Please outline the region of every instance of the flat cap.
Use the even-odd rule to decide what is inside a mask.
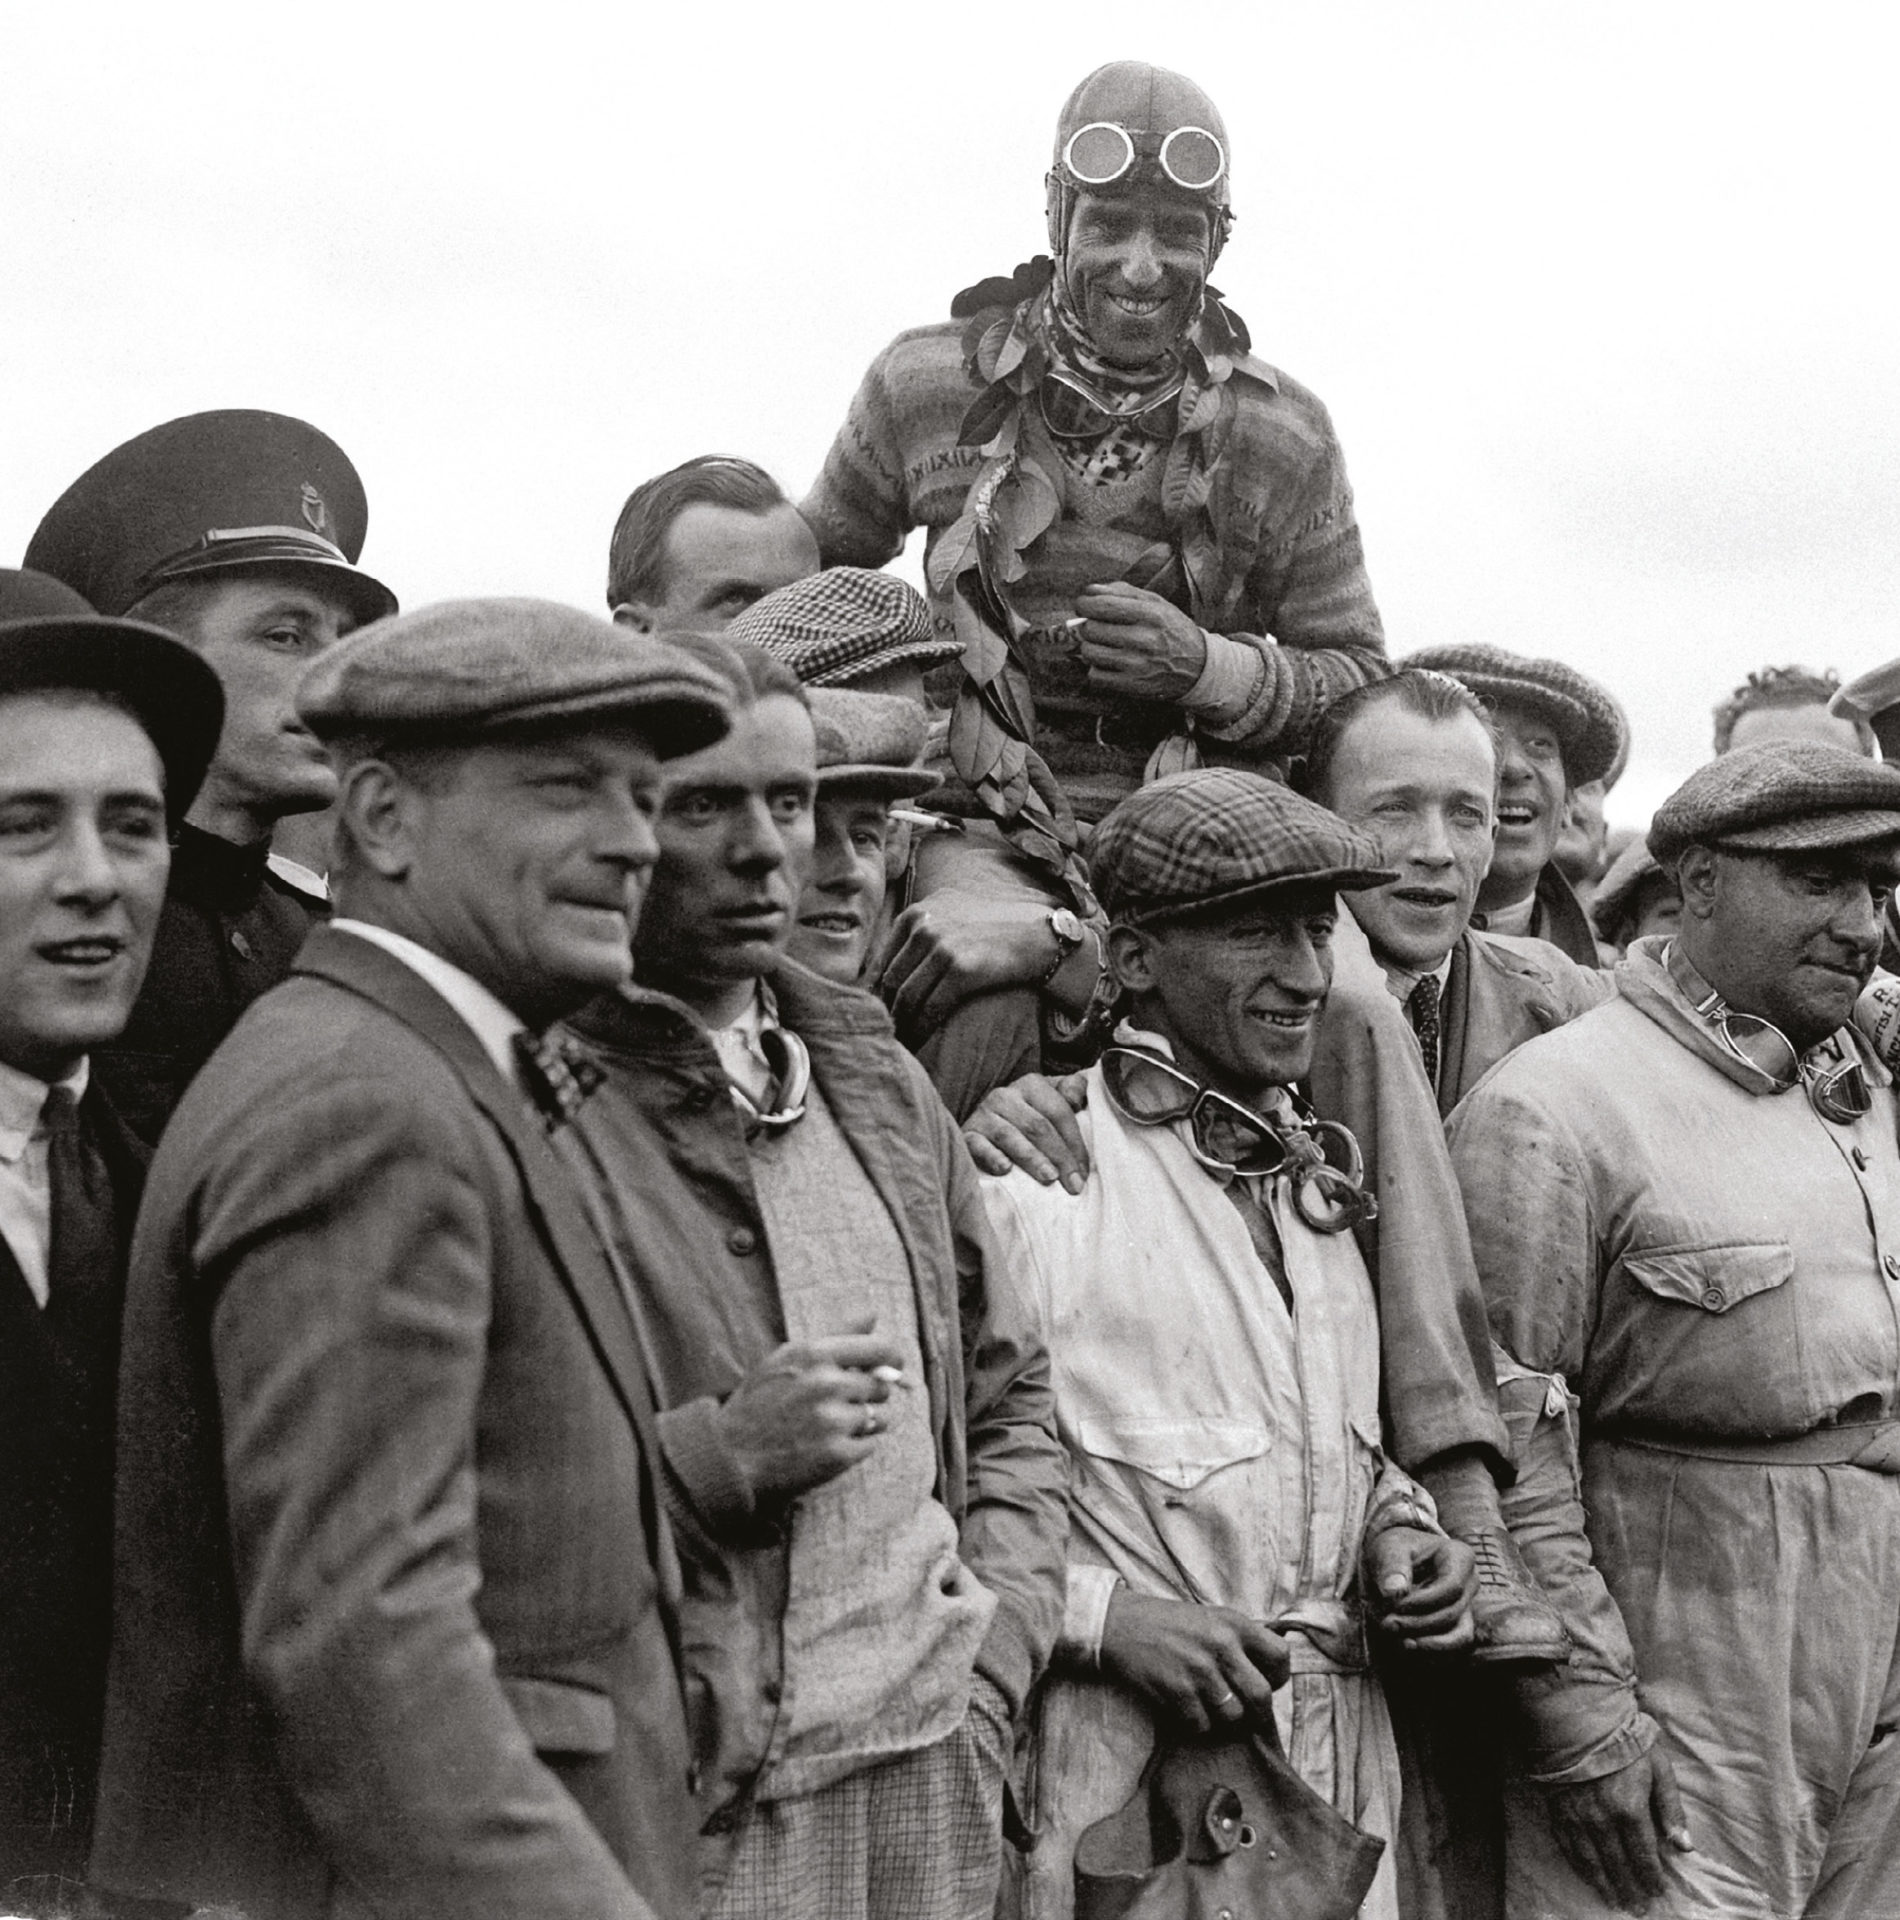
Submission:
[[[1524,656],[1492,645],[1468,644],[1425,648],[1406,657],[1399,666],[1432,669],[1457,678],[1489,706],[1517,702],[1543,714],[1557,732],[1569,785],[1583,785],[1619,773],[1627,750],[1627,723],[1616,699],[1599,684],[1559,660]]]
[[[1696,844],[1775,852],[1793,852],[1852,847],[1900,837],[1900,769],[1841,748],[1812,742],[1773,741],[1723,754],[1697,770],[1665,802],[1652,821],[1647,841],[1659,864],[1671,870],[1685,848]]]
[[[928,733],[925,715],[914,701],[899,696],[822,687],[810,691],[810,708],[817,738],[818,787],[821,795],[847,789],[893,800],[919,797],[939,784],[938,776],[920,765]]]
[[[1088,850],[1092,882],[1112,921],[1141,924],[1296,886],[1323,886],[1350,892],[1385,885],[1399,876],[1382,866],[1376,842],[1329,811],[1261,775],[1235,769],[1203,768],[1166,776],[1125,798],[1098,824]]]
[[[140,622],[100,616],[76,591],[49,576],[35,571],[0,569],[0,695],[76,689],[108,695],[125,705],[150,736],[164,768],[167,811],[175,821],[183,816],[196,795],[219,741],[224,712],[223,690],[214,671],[190,648],[164,630]]]
[[[1618,854],[1591,895],[1588,912],[1591,923],[1599,938],[1607,941],[1612,938],[1622,917],[1634,900],[1645,881],[1653,877],[1667,877],[1674,886],[1674,875],[1667,875],[1651,850],[1645,836],[1637,835]]]
[[[731,694],[713,670],[674,647],[559,604],[533,599],[489,598],[438,603],[361,628],[317,657],[298,685],[298,712],[323,739],[351,735],[415,743],[471,741],[496,735],[545,732],[637,714],[663,758],[694,752],[722,738],[730,727]]]
[[[1829,701],[1829,712],[1870,725],[1884,754],[1890,760],[1900,759],[1900,659],[1893,660],[1853,679],[1840,688]]]
[[[363,623],[395,613],[396,596],[356,566],[367,530],[367,504],[361,481],[342,448],[315,427],[293,417],[253,410],[222,410],[189,415],[153,428],[109,452],[68,488],[42,520],[27,549],[26,565],[62,579],[104,614],[120,614],[163,582],[213,573],[266,568],[308,574],[341,597]]]
[[[908,661],[929,667],[956,657],[961,650],[957,641],[934,633],[928,607],[913,587],[889,573],[838,566],[819,572],[767,594],[739,615],[726,630],[729,638],[754,643],[784,661],[807,686],[843,686]]]

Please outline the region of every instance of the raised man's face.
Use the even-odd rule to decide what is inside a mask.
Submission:
[[[789,936],[812,858],[816,747],[813,725],[805,706],[789,695],[774,694],[743,710],[721,743],[670,765],[659,820],[660,854],[636,946],[640,978],[659,984],[723,985],[763,975],[772,969]]]
[[[538,1025],[626,981],[631,971],[630,923],[635,921],[659,850],[655,832],[662,767],[645,735],[630,728],[597,725],[557,739],[477,744],[444,757],[441,774],[406,786],[405,892],[413,919],[401,928],[476,978],[531,1025]]]
[[[742,612],[769,593],[819,571],[820,559],[816,539],[794,506],[787,504],[762,513],[700,502],[684,509],[669,528],[665,544],[665,583],[663,598],[631,609],[649,627],[681,626],[701,631],[720,631]]]
[[[1505,699],[1492,709],[1499,738],[1496,845],[1483,893],[1486,906],[1507,905],[1530,896],[1539,873],[1550,860],[1566,821],[1567,787],[1561,744],[1555,726],[1535,707]]]
[[[814,843],[809,876],[801,896],[787,951],[792,959],[841,985],[859,982],[887,889],[886,853],[890,832],[890,802],[872,793],[820,789],[814,812]]]
[[[1684,863],[1686,908],[1681,934],[1687,955],[1734,1008],[1770,1020],[1800,1049],[1812,1045],[1846,1022],[1880,955],[1883,915],[1900,868],[1900,848],[1856,849],[1780,855],[1714,854],[1706,886],[1695,885],[1696,863],[1705,858],[1693,850]]]
[[[1065,255],[1069,291],[1097,351],[1116,365],[1139,368],[1160,359],[1181,341],[1197,310],[1205,280],[1210,234],[1208,210],[1194,202],[1146,184],[1112,194],[1078,193],[1072,210]]]
[[[1137,1021],[1163,1033],[1186,1069],[1246,1102],[1303,1077],[1310,1068],[1319,1016],[1330,988],[1336,904],[1331,890],[1303,888],[1256,904],[1243,903],[1207,917],[1111,931],[1111,953],[1121,982],[1135,994]]]
[[[210,578],[192,595],[190,620],[181,624],[181,635],[216,672],[225,694],[225,719],[217,750],[192,812],[216,828],[238,818],[264,830],[274,818],[325,808],[336,795],[336,781],[322,747],[297,717],[293,693],[308,664],[358,624],[351,607],[300,572],[244,571]]]
[[[1382,965],[1419,977],[1441,966],[1468,923],[1493,852],[1495,760],[1492,742],[1476,715],[1466,712],[1434,720],[1387,700],[1374,703],[1352,722],[1340,741],[1322,791],[1314,797],[1377,840],[1382,863],[1401,876],[1392,885],[1351,895],[1350,907]]]
[[[49,1083],[67,1076],[91,1048],[114,1039],[124,1027],[144,975],[167,883],[169,860],[161,763],[150,737],[132,717],[96,699],[50,693],[0,698],[0,1060]]]

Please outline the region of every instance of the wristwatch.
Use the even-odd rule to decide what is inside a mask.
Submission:
[[[1074,911],[1066,907],[1057,907],[1050,910],[1046,922],[1059,947],[1058,956],[1039,982],[1039,987],[1045,987],[1053,980],[1070,958],[1085,943],[1086,931],[1083,923]]]

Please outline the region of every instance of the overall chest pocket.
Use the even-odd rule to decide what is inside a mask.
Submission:
[[[1631,1250],[1619,1264],[1624,1287],[1607,1289],[1603,1314],[1592,1349],[1585,1401],[1595,1416],[1686,1434],[1733,1435],[1789,1430],[1813,1423],[1808,1389],[1792,1249],[1785,1241],[1673,1243]]]

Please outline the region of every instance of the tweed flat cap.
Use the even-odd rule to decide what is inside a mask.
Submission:
[[[113,696],[127,707],[149,735],[164,767],[167,810],[174,820],[182,817],[196,796],[223,729],[224,699],[218,676],[199,655],[173,635],[142,622],[101,616],[71,587],[38,571],[0,569],[0,695],[78,689]]]
[[[923,754],[927,730],[926,717],[914,701],[898,696],[823,687],[810,690],[810,708],[817,738],[819,794],[849,789],[893,800],[919,797],[939,784],[938,776],[918,764]]]
[[[958,642],[934,633],[927,605],[912,586],[888,573],[841,566],[816,573],[766,595],[738,616],[726,630],[729,638],[752,642],[786,662],[807,686],[843,686],[907,661],[934,666],[959,655]]]
[[[1871,727],[1885,756],[1891,760],[1900,759],[1900,659],[1895,659],[1856,677],[1840,688],[1829,701],[1829,712],[1866,723]]]
[[[1647,840],[1659,864],[1671,870],[1685,848],[1697,844],[1766,851],[1808,851],[1864,845],[1900,837],[1900,769],[1844,749],[1813,742],[1775,741],[1731,751],[1698,769],[1664,803],[1653,819]]]
[[[1602,686],[1560,661],[1521,655],[1482,643],[1425,648],[1396,663],[1402,667],[1433,669],[1456,678],[1492,707],[1504,701],[1518,702],[1544,714],[1557,731],[1568,782],[1574,786],[1609,777],[1626,755],[1627,724],[1619,704]]]
[[[25,564],[63,579],[102,613],[118,615],[162,582],[204,574],[267,568],[308,575],[336,594],[366,623],[396,612],[395,595],[355,565],[367,532],[367,503],[359,475],[341,448],[319,429],[293,417],[254,410],[230,409],[188,415],[149,430],[106,454],[71,485],[44,517],[29,544]]]
[[[1088,850],[1092,882],[1112,921],[1141,924],[1294,886],[1323,886],[1350,891],[1385,885],[1399,876],[1380,866],[1376,843],[1336,815],[1264,776],[1234,769],[1203,768],[1166,776],[1125,798],[1098,824]]]
[[[551,729],[638,714],[663,758],[693,752],[723,737],[730,727],[731,695],[714,671],[671,646],[564,606],[534,599],[490,598],[439,603],[362,628],[319,656],[298,684],[297,711],[320,738],[356,735],[411,742],[448,742]]]

